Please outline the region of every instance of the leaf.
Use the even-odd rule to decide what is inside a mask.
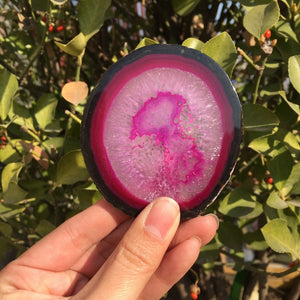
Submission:
[[[35,229],[36,233],[43,237],[44,236],[48,234],[56,228],[53,224],[48,221],[44,219],[42,220],[41,220]]]
[[[72,81],[74,82],[69,82],[64,85],[61,92],[63,98],[69,102],[75,105],[77,105],[87,97],[89,91],[88,87],[86,83],[82,81]]]
[[[253,200],[248,192],[239,188],[238,188],[229,193],[220,203],[218,211],[222,213],[222,214],[233,217],[237,217],[237,218],[248,214],[252,212],[254,209],[256,205],[255,201]]]
[[[18,180],[19,174],[24,166],[24,164],[20,162],[16,163],[11,163],[5,166],[5,167],[2,172],[1,180],[1,184],[2,186],[4,203],[7,204],[13,204],[18,202],[24,200],[27,194],[27,192],[21,188],[18,184]]]
[[[6,192],[9,187],[9,185],[11,182],[18,183],[18,178],[19,174],[24,166],[24,164],[20,162],[14,162],[16,163],[11,163],[6,166],[3,170],[1,178],[1,183],[3,192]]]
[[[253,139],[248,146],[250,148],[256,151],[265,155],[270,155],[268,156],[274,157],[283,146],[283,144],[276,140],[275,141],[274,135],[267,135],[269,136],[264,136],[257,138]]]
[[[284,186],[291,173],[293,165],[293,160],[289,151],[285,148],[284,150],[279,152],[271,161],[269,167],[270,172],[275,184],[276,188],[280,191]]]
[[[246,30],[258,39],[260,40],[261,36],[269,29],[276,24],[279,19],[280,11],[278,3],[274,0],[269,3],[261,5],[255,5],[252,9],[248,11],[243,20],[243,24]]]
[[[181,16],[185,16],[192,12],[195,7],[197,6],[200,1],[201,0],[172,0],[172,5],[174,10],[177,14]]]
[[[196,50],[201,51],[204,45],[204,43],[200,40],[196,38],[187,38],[187,39],[183,41],[182,45],[186,47],[191,48]]]
[[[10,72],[5,69],[0,69],[0,116],[3,122],[6,119],[12,103],[12,99],[18,88],[18,82],[16,76],[10,73]]]
[[[47,0],[31,0],[31,6],[34,11],[44,11],[42,12],[48,11],[49,1]]]
[[[269,92],[265,92],[265,94],[270,96],[277,95],[281,96],[290,107],[293,110],[299,115],[300,115],[300,105],[292,102],[287,99],[286,94],[284,90],[279,90],[281,91]]]
[[[35,111],[35,117],[39,125],[42,129],[46,129],[47,126],[51,124],[55,117],[55,113],[58,100],[56,98],[53,94],[43,94],[38,100],[36,105],[34,109]]]
[[[237,59],[237,53],[236,48],[231,38],[227,32],[224,32],[216,36],[211,39],[204,44],[201,50],[202,52],[210,57],[220,65],[228,75],[230,78]],[[219,50],[222,49],[222,51]]]
[[[80,150],[75,150],[66,154],[59,160],[57,170],[57,176],[56,183],[57,185],[62,184],[73,184],[80,181],[84,181],[88,179],[89,175],[86,169],[84,161],[82,154]]]
[[[15,206],[17,207],[16,210],[14,206],[14,208],[12,208],[8,206],[4,205],[0,202],[0,214],[2,219],[8,219],[15,216],[20,214],[23,213],[26,208],[24,205],[23,207]]]
[[[249,214],[245,215],[242,216],[243,220],[248,219],[252,219],[256,218],[263,213],[263,208],[262,204],[256,201],[255,203],[255,207],[254,208]]]
[[[28,143],[22,140],[20,143],[24,149],[28,152],[29,155],[39,163],[44,169],[48,169],[49,165],[49,158],[47,153],[40,147],[39,146]]]
[[[251,10],[254,7],[258,5],[267,4],[271,2],[273,0],[240,0],[237,2],[240,2],[247,11]]]
[[[111,4],[111,0],[80,0],[78,8],[79,18],[79,23],[81,31],[85,37],[86,41],[90,39],[95,33],[97,33],[103,24],[105,19],[105,14],[107,10]]]
[[[297,244],[296,240],[292,235],[289,229],[285,220],[277,218],[270,221],[261,229],[263,235],[265,239],[268,244],[275,252],[282,253],[288,253],[293,256],[293,260],[299,257],[299,251],[297,251]]]
[[[78,197],[80,205],[80,208],[84,210],[85,209],[87,208],[98,201],[98,200],[102,198],[102,195],[98,192],[100,191],[93,190],[83,189],[78,192]]]
[[[297,37],[295,33],[290,26],[290,24],[282,20],[279,20],[275,26],[275,28],[280,35],[287,39],[291,39],[295,42],[298,43],[298,41]]]
[[[13,231],[13,229],[11,225],[7,223],[1,222],[0,223],[0,231],[4,236],[9,237],[10,237]]]
[[[245,243],[247,243],[248,247],[249,247],[254,250],[261,251],[266,250],[268,247],[268,245],[265,240],[261,232],[262,231],[257,230],[257,231],[245,233],[244,238]]]
[[[293,86],[297,91],[299,94],[300,92],[300,55],[293,55],[295,56],[291,56],[288,61],[288,71],[290,80]]]
[[[280,122],[278,118],[273,112],[266,108],[260,105],[254,104],[245,104],[247,105],[243,105],[244,127],[245,130],[254,131],[271,131],[274,127],[279,125],[279,121]]]
[[[142,47],[154,44],[158,44],[158,42],[152,39],[147,38],[143,38],[136,47],[135,49],[142,48]]]
[[[288,204],[298,207],[300,207],[300,198],[294,198],[296,199],[288,200],[287,202]]]
[[[243,244],[243,234],[241,230],[232,222],[226,221],[220,223],[220,226],[218,230],[218,237],[219,239],[224,245],[237,251],[241,251]]]
[[[281,195],[285,197],[286,196],[290,194],[296,184],[300,182],[300,163],[296,163],[298,164],[294,165],[290,174],[290,175],[285,183],[285,184],[281,190]]]
[[[4,164],[9,164],[9,163],[18,161],[18,160],[20,157],[18,153],[15,148],[13,148],[11,144],[7,144],[4,148],[0,148],[0,162]]]
[[[65,4],[68,0],[49,0],[55,5],[61,5]]]
[[[83,33],[81,33],[81,32],[77,35],[70,41],[66,44],[64,44],[56,40],[57,41],[54,41],[57,46],[66,53],[74,56],[78,57],[83,54],[84,51],[86,46],[87,41],[86,38]]]
[[[288,148],[290,152],[295,154],[298,155],[300,151],[300,146],[296,136],[290,131],[287,130],[283,128],[279,128],[275,135],[275,138],[279,140]]]
[[[288,207],[288,205],[279,195],[277,191],[272,191],[269,196],[266,203],[267,203],[267,205],[273,208],[278,209],[284,209]]]
[[[216,239],[214,239],[209,243],[207,244],[202,247],[199,255],[197,259],[197,263],[199,264],[203,264],[208,262],[211,261],[215,261],[218,259],[219,255],[219,249],[221,245],[221,244],[216,241]]]

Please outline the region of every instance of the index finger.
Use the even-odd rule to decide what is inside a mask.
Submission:
[[[92,246],[100,241],[117,227],[121,223],[130,217],[126,215],[118,209],[113,206],[105,200],[101,199],[97,203],[80,213],[69,219],[33,246],[16,260],[17,263],[35,268],[40,268],[44,270],[59,271],[63,271],[68,269]]]

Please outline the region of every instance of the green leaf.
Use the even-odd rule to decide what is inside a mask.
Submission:
[[[283,144],[279,141],[275,140],[274,135],[267,135],[269,136],[264,136],[257,138],[253,139],[248,146],[250,148],[256,151],[265,155],[270,155],[268,156],[274,157],[283,146]]]
[[[3,122],[6,119],[12,103],[12,99],[16,92],[18,88],[18,82],[16,76],[12,74],[8,71],[5,69],[0,69],[0,116]]]
[[[77,35],[70,41],[66,44],[64,44],[58,41],[55,41],[55,44],[62,50],[66,53],[77,57],[83,54],[83,52],[85,49],[87,41],[86,38],[83,33],[82,34],[81,32]]]
[[[49,0],[55,5],[61,5],[65,4],[68,0]]]
[[[158,44],[158,42],[152,39],[147,38],[143,38],[136,47],[135,49],[138,49],[143,47],[146,46],[154,44]]]
[[[248,192],[242,189],[238,188],[237,188],[226,196],[220,203],[218,211],[222,213],[222,214],[233,217],[237,217],[237,218],[248,214],[252,212],[254,209],[256,205],[255,201],[253,200]]]
[[[269,196],[266,203],[267,203],[267,205],[273,208],[278,209],[284,209],[288,207],[288,205],[279,195],[277,191],[272,191]]]
[[[243,234],[241,230],[232,222],[225,221],[220,223],[220,226],[218,230],[218,237],[219,239],[224,245],[237,251],[241,251],[243,244]]]
[[[281,96],[290,107],[293,110],[299,115],[300,115],[300,105],[292,102],[287,99],[286,94],[284,90],[280,90],[280,91],[269,92],[265,92],[266,95],[271,96],[277,95]]]
[[[82,154],[80,150],[75,150],[68,153],[61,158],[58,163],[57,172],[57,176],[56,183],[57,185],[62,184],[73,184],[80,181],[84,181],[88,179],[89,175],[86,169],[84,161]]]
[[[294,198],[296,199],[288,200],[287,202],[288,204],[298,207],[300,207],[300,198]]]
[[[228,74],[229,78],[231,75],[237,59],[237,55],[236,48],[231,38],[227,32],[224,32],[216,36],[211,39],[204,44],[201,50],[202,52],[210,57],[218,63],[224,70]],[[219,50],[222,49],[222,51]]]
[[[294,165],[290,174],[290,175],[285,183],[285,184],[281,190],[281,195],[285,197],[290,194],[296,184],[300,182],[300,163],[296,163],[298,164]]]
[[[236,2],[240,2],[247,11],[251,10],[253,7],[264,4],[268,4],[273,0],[238,0],[240,1],[236,0],[234,1]]]
[[[183,41],[182,45],[186,47],[191,48],[196,50],[201,51],[204,45],[204,43],[200,40],[196,38],[187,38],[187,39]]]
[[[242,215],[243,220],[248,219],[252,219],[256,218],[263,213],[263,208],[262,204],[256,201],[254,209],[248,214],[247,214],[243,216]]]
[[[44,236],[48,234],[56,228],[53,224],[48,221],[43,219],[44,220],[41,220],[35,229],[36,233],[43,237]]]
[[[20,214],[23,213],[26,208],[24,205],[23,207],[15,206],[18,208],[12,208],[8,206],[4,205],[1,202],[0,204],[0,214],[2,219],[8,219],[15,216]]]
[[[297,181],[290,192],[291,195],[299,195],[300,193],[300,181],[298,181],[298,183]]]
[[[200,1],[201,0],[172,0],[172,5],[174,10],[177,14],[181,16],[185,16],[192,12],[193,10],[197,5]]]
[[[255,6],[245,15],[243,20],[243,24],[247,31],[260,40],[261,36],[269,29],[276,24],[279,19],[280,14],[280,10],[277,1],[272,1],[269,3]]]
[[[35,110],[35,116],[38,123],[41,128],[44,129],[54,120],[57,103],[58,101],[53,94],[43,94],[38,100],[34,110]]]
[[[261,251],[266,250],[268,247],[268,245],[265,240],[261,232],[262,231],[256,230],[258,231],[251,232],[247,232],[244,236],[244,242],[247,243],[248,247],[249,247],[254,250]]]
[[[9,163],[18,161],[19,158],[20,160],[20,157],[18,153],[15,148],[13,148],[11,144],[7,144],[4,148],[0,149],[0,162],[5,164],[9,164]]]
[[[291,56],[288,61],[288,67],[289,77],[291,82],[293,86],[297,91],[299,94],[300,92],[300,55],[293,55],[295,56]]]
[[[98,191],[94,190],[83,189],[78,192],[78,196],[80,204],[80,208],[84,210],[85,209],[87,208],[98,201],[98,200],[102,198],[102,196]]]
[[[275,252],[282,253],[288,253],[293,256],[293,260],[299,257],[299,252],[297,249],[297,243],[295,237],[293,237],[289,229],[285,220],[277,218],[270,221],[261,229],[263,235],[265,239],[268,244]]]
[[[279,125],[279,121],[280,122],[278,118],[273,112],[266,108],[260,105],[254,104],[245,104],[247,105],[243,105],[244,127],[244,129],[251,131],[271,131],[274,127]]]
[[[79,23],[81,31],[85,37],[87,42],[93,35],[97,33],[103,24],[105,19],[105,14],[107,10],[111,4],[111,0],[80,0],[78,9],[79,17]]]
[[[291,39],[295,42],[298,43],[298,41],[297,37],[295,33],[287,22],[282,20],[279,20],[275,26],[276,31],[282,36],[287,39]]]
[[[212,261],[216,261],[219,256],[219,249],[221,245],[221,244],[216,241],[216,239],[213,239],[211,242],[206,245],[204,245],[201,249],[200,253],[197,259],[197,263],[199,264],[203,264]]]
[[[24,164],[20,162],[18,163],[11,163],[9,164],[3,169],[1,179],[1,184],[2,186],[4,203],[7,204],[13,204],[18,202],[24,200],[27,194],[28,193],[18,186],[19,175],[24,165]]]
[[[10,237],[13,231],[13,229],[11,225],[7,223],[3,222],[0,222],[0,232],[5,236]]]
[[[293,160],[289,151],[285,149],[284,150],[279,152],[271,161],[269,167],[269,169],[275,185],[278,190],[281,191],[290,175],[292,170],[293,164]]]
[[[18,178],[19,174],[24,166],[24,164],[20,162],[16,163],[15,161],[15,163],[11,163],[6,166],[3,170],[1,178],[1,183],[3,192],[6,192],[9,187],[9,185],[11,182],[18,183]]]
[[[286,102],[299,116],[300,114],[300,105],[292,102],[288,100],[287,99],[286,95],[284,91],[279,91],[278,93]]]
[[[49,4],[49,0],[31,0],[31,5],[33,10],[36,11],[36,10],[41,11],[48,11]]]

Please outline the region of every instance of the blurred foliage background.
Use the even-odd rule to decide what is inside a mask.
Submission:
[[[90,179],[85,167],[80,148],[80,123],[87,96],[109,66],[136,48],[153,43],[175,43],[194,48],[208,55],[220,64],[231,78],[243,106],[244,122],[244,138],[236,168],[230,181],[217,200],[207,211],[216,213],[221,221],[217,236],[210,244],[204,247],[195,266],[187,275],[188,282],[197,283],[201,288],[200,299],[248,299],[258,285],[259,299],[297,299],[300,295],[298,266],[300,255],[299,223],[300,191],[299,137],[300,91],[300,1],[292,0],[145,0],[141,1],[129,0],[73,0],[0,0],[0,168],[1,176],[0,209],[0,268],[17,256],[68,218],[96,202],[101,196]],[[185,285],[184,291],[170,291],[169,299],[188,299],[193,296],[189,286]],[[280,284],[272,284],[272,278],[284,278]],[[274,271],[274,264],[281,267]],[[229,272],[234,278],[225,277]],[[286,289],[285,280],[290,283]]]

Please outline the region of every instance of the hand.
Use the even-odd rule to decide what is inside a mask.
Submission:
[[[0,273],[0,299],[6,300],[23,299],[37,300],[56,299],[82,299],[86,300],[101,299],[159,299],[188,271],[197,258],[200,248],[212,239],[218,227],[218,221],[214,215],[201,216],[184,222],[180,224],[180,214],[178,205],[175,201],[168,198],[160,198],[150,204],[134,219],[121,212],[103,199],[84,211],[68,220],[25,252],[18,258],[6,266]]]

